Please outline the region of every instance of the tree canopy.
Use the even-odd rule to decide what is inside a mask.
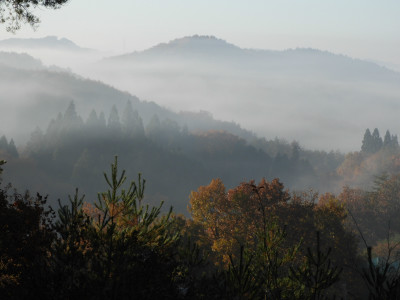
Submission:
[[[45,8],[58,9],[70,0],[0,0],[0,23],[6,23],[7,25],[6,29],[9,31],[14,32],[21,28],[22,23],[26,23],[30,25],[34,28],[40,23],[40,19],[34,14],[33,10],[37,8]]]

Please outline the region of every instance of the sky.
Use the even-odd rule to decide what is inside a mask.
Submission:
[[[194,34],[215,36],[243,48],[272,49],[280,50],[290,48],[309,47],[347,55],[352,57],[377,61],[400,66],[400,17],[400,1],[396,0],[333,0],[247,0],[146,0],[72,0],[60,10],[37,9],[36,11],[42,22],[35,32],[28,25],[14,35],[3,30],[0,31],[0,39],[15,37],[26,38],[42,37],[50,35],[68,38],[83,47],[92,48],[117,54],[147,49],[159,43]]]

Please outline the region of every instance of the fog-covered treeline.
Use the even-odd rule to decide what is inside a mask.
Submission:
[[[180,126],[177,122],[167,118],[161,119],[155,114],[146,125],[129,100],[119,113],[117,106],[113,106],[107,117],[103,112],[92,111],[84,121],[76,111],[75,105],[72,101],[64,113],[59,113],[49,124],[45,132],[38,127],[31,133],[31,137],[25,147],[20,147],[20,159],[12,146],[12,141],[6,145],[6,137],[2,138],[6,146],[2,147],[3,153],[9,160],[10,169],[6,177],[16,185],[32,189],[43,189],[38,182],[45,180],[53,183],[45,186],[56,187],[46,191],[56,198],[77,186],[89,194],[94,194],[99,189],[96,184],[101,176],[101,170],[107,166],[109,157],[117,154],[130,173],[142,172],[149,180],[148,197],[153,198],[161,197],[168,200],[168,204],[174,205],[179,212],[186,212],[187,198],[191,190],[213,178],[223,178],[228,186],[233,186],[244,180],[277,177],[283,178],[293,187],[305,187],[317,180],[313,168],[302,156],[302,150],[296,142],[288,146],[284,143],[274,142],[278,153],[272,156],[262,149],[267,148],[270,142],[254,139],[253,145],[241,138],[225,131],[202,131],[190,132],[186,126]],[[31,172],[37,174],[34,178],[30,177]],[[284,152],[287,147],[290,153]],[[21,175],[22,168],[26,169]]]

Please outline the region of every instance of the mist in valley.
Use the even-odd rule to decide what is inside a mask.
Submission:
[[[102,174],[114,155],[118,155],[130,174],[142,172],[148,180],[148,199],[165,199],[168,205],[174,205],[178,212],[186,213],[187,197],[198,186],[207,184],[214,178],[222,178],[230,188],[244,181],[279,178],[291,189],[301,191],[312,189],[322,192],[340,192],[344,185],[367,187],[372,184],[376,175],[387,171],[390,164],[394,173],[398,165],[388,162],[379,164],[369,158],[354,160],[348,152],[357,153],[361,150],[362,138],[366,129],[378,127],[383,135],[386,129],[397,132],[398,85],[400,74],[372,63],[313,49],[296,49],[281,51],[243,49],[211,36],[192,36],[157,45],[145,51],[110,57],[100,57],[99,51],[81,48],[69,40],[52,37],[36,40],[2,41],[9,51],[0,53],[0,67],[2,106],[7,112],[1,120],[1,134],[18,147],[18,158],[11,155],[10,166],[14,162],[18,167],[10,168],[5,178],[22,187],[53,195],[53,199],[60,198],[78,186],[85,194],[94,195],[99,191]],[[128,130],[125,115],[128,104],[139,122]],[[89,124],[92,118],[102,118],[98,129]],[[114,132],[110,129],[113,118],[117,120],[119,131]],[[354,162],[364,171],[354,177]],[[72,104],[75,121],[68,120]],[[129,130],[140,130],[140,135],[128,135]],[[36,175],[36,180],[29,179],[35,171],[42,175]],[[54,182],[50,187],[39,182]],[[25,168],[25,176],[21,176],[21,168]]]
[[[268,299],[400,299],[400,293],[400,218],[400,147],[399,143],[400,79],[398,2],[346,1],[324,2],[312,0],[297,2],[241,1],[121,1],[114,3],[104,0],[11,1],[0,2],[0,55],[0,293],[11,299]]]

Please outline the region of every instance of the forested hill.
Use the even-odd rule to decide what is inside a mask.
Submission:
[[[186,125],[189,130],[225,130],[247,139],[253,138],[254,134],[241,128],[238,124],[231,122],[224,122],[216,120],[208,112],[184,112],[178,113],[167,109],[151,101],[144,101],[126,92],[121,91],[101,82],[90,80],[56,67],[46,67],[38,60],[26,54],[21,54],[5,52],[0,52],[0,91],[2,102],[2,109],[8,113],[0,118],[0,134],[13,137],[17,144],[22,144],[28,139],[32,127],[38,126],[44,130],[50,119],[59,112],[64,111],[72,99],[79,107],[80,112],[85,119],[93,108],[108,113],[113,105],[117,105],[121,110],[128,100],[133,104],[145,122],[149,122],[156,113],[162,121],[167,118],[177,121],[180,126]]]
[[[185,213],[190,192],[199,186],[207,184],[214,178],[222,178],[228,186],[234,186],[245,180],[280,177],[293,187],[306,187],[316,182],[317,178],[312,166],[305,160],[300,157],[300,147],[294,143],[290,154],[280,153],[272,157],[262,150],[251,145],[243,139],[226,131],[215,130],[192,133],[172,119],[160,119],[155,113],[149,122],[144,122],[135,105],[128,101],[121,111],[114,105],[108,115],[93,109],[87,118],[83,118],[76,112],[75,105],[72,101],[64,112],[58,114],[49,124],[45,132],[38,128],[31,133],[31,137],[25,148],[21,147],[18,153],[12,140],[2,137],[0,148],[1,155],[8,160],[4,177],[5,181],[12,181],[16,186],[51,194],[53,201],[58,197],[63,198],[77,187],[89,197],[88,201],[93,203],[93,198],[101,188],[103,171],[108,169],[110,161],[116,154],[132,178],[139,172],[147,179],[146,198],[149,202],[157,203],[164,198],[167,205],[173,205],[177,212]]]
[[[147,50],[134,52],[102,60],[93,67],[96,78],[113,84],[118,88],[137,93],[146,98],[157,99],[157,103],[182,109],[202,109],[212,112],[215,117],[222,120],[233,120],[261,136],[273,137],[277,136],[291,140],[295,139],[310,148],[329,150],[330,145],[343,151],[354,151],[358,148],[359,136],[370,124],[371,117],[374,118],[376,126],[382,128],[397,128],[397,112],[399,108],[400,77],[398,73],[374,63],[344,55],[316,49],[304,48],[273,50],[244,49],[212,36],[190,36],[157,45]]]

